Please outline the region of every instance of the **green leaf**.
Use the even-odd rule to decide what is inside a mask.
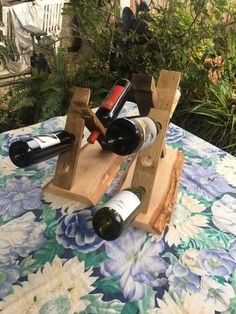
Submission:
[[[89,301],[90,303],[84,311],[80,311],[79,314],[118,314],[123,313],[122,310],[124,303],[120,302],[120,301],[115,299],[111,301],[106,302],[102,300],[103,295],[101,294],[90,294],[80,298],[83,300]],[[135,312],[131,313],[134,314]]]
[[[22,260],[19,266],[20,266],[21,276],[25,276],[36,271],[43,266],[43,265],[39,263],[31,257],[33,256],[31,255]]]
[[[85,263],[85,269],[88,269],[92,267],[95,268],[100,266],[101,262],[103,262],[106,258],[107,260],[107,256],[105,252],[98,253],[96,252],[92,252],[85,254],[80,252],[76,250],[73,250],[73,253],[80,261],[84,261]]]
[[[0,134],[0,152],[2,156],[4,153],[2,147],[4,141],[6,136],[4,134]]]
[[[94,286],[100,289],[104,294],[107,293],[115,293],[120,292],[119,281],[120,276],[116,276],[118,277],[114,277],[104,278],[96,281],[93,285]]]
[[[0,177],[0,188],[2,188],[6,186],[6,183],[8,179],[9,181],[9,176],[2,176],[4,177]]]
[[[143,299],[138,301],[138,306],[139,312],[137,313],[141,314],[145,314],[148,313],[149,310],[154,308],[155,304],[155,292],[152,287],[147,287],[146,290],[145,295]]]
[[[45,223],[49,222],[54,219],[56,215],[56,211],[52,209],[49,205],[44,203],[41,207],[40,209],[42,212],[41,216],[39,217],[42,218]]]
[[[56,233],[57,221],[55,220],[48,222],[48,224],[43,234],[49,239],[55,238]]]
[[[184,146],[183,142],[175,142],[169,143],[167,140],[168,146],[170,146],[175,149],[178,149],[183,147]]]
[[[187,157],[192,158],[194,158],[198,156],[197,152],[194,150],[190,151],[185,151],[184,153]]]
[[[98,206],[101,206],[105,204],[111,197],[110,195],[105,193],[102,198],[98,203]]]
[[[236,297],[235,297],[230,300],[230,307],[225,311],[221,313],[223,314],[235,314],[236,312]],[[235,270],[232,274],[231,280],[232,286],[232,287],[234,290],[235,296],[236,294],[236,272]]]
[[[201,230],[200,230],[198,234],[192,238],[190,238],[186,241],[182,241],[180,245],[177,250],[177,254],[179,255],[181,254],[188,249],[192,248],[199,249],[215,249],[216,247],[220,249],[227,250],[228,250],[228,245],[229,241],[234,237],[232,235],[222,232],[222,231],[211,228],[205,228]]]
[[[24,176],[25,177],[33,177],[35,173],[35,170],[31,170],[33,171],[29,170],[25,171],[25,169],[23,169],[19,168],[15,170],[15,174],[20,177]]]
[[[224,233],[222,231],[211,228],[205,228],[201,230],[200,230],[197,236],[196,235],[196,239],[206,244],[207,246],[207,248],[212,249],[216,248],[216,247],[220,249],[228,249],[228,246],[229,242],[233,237],[232,235]]]
[[[6,224],[5,223],[5,222],[0,214],[0,225]]]
[[[235,294],[236,294],[236,269],[233,273],[231,278],[232,286],[234,290]]]
[[[126,303],[122,310],[121,314],[134,314],[139,313],[138,305],[137,301],[134,302]]]
[[[38,264],[43,265],[48,261],[51,263],[56,255],[58,256],[62,255],[64,251],[64,247],[62,245],[58,244],[56,240],[55,239],[51,239],[47,241],[47,243],[34,253],[33,258],[35,259]]]
[[[44,171],[37,171],[35,175],[34,173],[33,179],[35,180],[38,180],[42,178],[44,175]]]
[[[57,225],[57,221],[55,220],[56,212],[56,211],[52,209],[49,205],[44,203],[41,207],[40,209],[42,212],[41,216],[40,217],[47,225],[47,227],[44,232],[44,235],[48,238],[55,238],[55,232]]]
[[[211,166],[212,162],[210,159],[203,159],[201,163],[201,164],[205,169]]]
[[[55,172],[55,166],[51,166],[51,167],[47,169],[44,171],[44,175],[42,179],[40,180],[43,180],[54,176]]]
[[[161,256],[164,257],[169,258],[172,265],[174,265],[178,260],[172,253],[168,252],[163,255]]]
[[[186,194],[188,194],[188,195],[193,197],[195,199],[199,201],[199,203],[204,205],[205,207],[206,208],[211,206],[213,202],[211,202],[206,199],[200,195],[195,194],[193,193],[189,193],[189,192],[185,190]],[[202,214],[205,212],[201,213]]]
[[[212,280],[213,279],[217,282],[221,284],[224,284],[225,282],[225,278],[221,276],[212,276]]]

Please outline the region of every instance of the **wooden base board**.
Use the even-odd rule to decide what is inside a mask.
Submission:
[[[166,153],[165,157],[160,159],[156,174],[154,183],[148,208],[147,213],[140,213],[136,218],[132,224],[137,227],[153,233],[160,234],[164,231],[166,225],[169,221],[175,204],[178,190],[180,176],[183,165],[184,159],[184,155],[176,150],[173,149],[167,146],[166,149]],[[125,181],[121,188],[122,189],[126,188],[131,186],[131,183],[135,166],[136,161],[135,159],[132,165],[131,165],[127,176]]]
[[[107,151],[102,150],[100,145],[96,141],[96,143],[92,145],[88,145],[81,150],[79,157],[78,168],[76,172],[76,180],[74,184],[70,190],[67,190],[54,185],[53,178],[43,189],[44,192],[55,194],[63,197],[78,201],[84,204],[89,205],[96,205],[105,193],[119,171],[121,166],[127,158],[125,157],[119,156]]]

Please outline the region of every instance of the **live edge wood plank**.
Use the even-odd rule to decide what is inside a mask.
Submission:
[[[82,148],[80,154],[79,161],[79,165],[76,170],[76,175],[75,173],[76,180],[73,185],[70,189],[64,189],[55,185],[53,180],[48,184],[44,187],[44,191],[55,194],[60,196],[78,201],[87,205],[96,205],[105,193],[119,171],[121,166],[127,158],[125,157],[116,155],[110,152],[102,150],[99,144],[96,141],[93,145],[89,144]]]

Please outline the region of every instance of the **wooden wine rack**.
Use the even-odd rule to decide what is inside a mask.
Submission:
[[[171,216],[176,199],[180,175],[184,158],[182,153],[165,146],[165,138],[170,118],[172,106],[181,76],[180,72],[162,70],[157,85],[151,76],[133,74],[132,83],[135,100],[142,116],[148,116],[162,124],[161,135],[152,145],[139,152],[123,178],[121,189],[132,186],[142,186],[147,190],[141,206],[141,211],[133,223],[136,227],[155,233],[162,233]],[[108,188],[119,171],[126,158],[102,149],[98,142],[92,145],[88,144],[81,148],[81,142],[85,125],[91,130],[98,130],[103,137],[106,131],[104,127],[89,107],[90,89],[77,88],[70,103],[65,130],[75,135],[76,139],[72,149],[59,155],[55,175],[51,182],[44,187],[44,191],[52,193],[90,205],[96,205]]]
[[[65,127],[65,131],[75,135],[75,141],[72,149],[59,155],[54,178],[43,188],[44,192],[58,195],[67,198],[72,199],[87,205],[95,205],[99,201],[106,191],[108,187],[112,182],[119,171],[126,158],[104,150],[101,147],[97,142],[93,145],[87,144],[82,148],[81,145],[85,125],[91,130],[99,130],[101,135],[105,135],[105,128],[89,106],[90,94],[90,89],[84,88],[76,88],[70,104]]]

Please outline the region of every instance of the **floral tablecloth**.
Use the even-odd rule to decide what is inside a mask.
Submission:
[[[120,313],[125,314],[146,313],[185,314],[236,313],[236,158],[172,124],[168,125],[167,144],[183,152],[185,156],[185,163],[181,178],[177,201],[171,221],[162,236],[153,235],[131,227],[116,241],[106,242],[94,234],[91,221],[95,208],[87,208],[76,202],[42,192],[42,187],[54,176],[56,158],[22,169],[16,168],[8,158],[8,147],[13,140],[27,136],[51,132],[64,128],[66,117],[56,117],[40,124],[0,134],[0,308],[4,314],[55,314],[111,314]],[[98,205],[99,206],[110,198],[119,179],[119,175]],[[134,108],[125,108],[123,114],[132,113]]]

